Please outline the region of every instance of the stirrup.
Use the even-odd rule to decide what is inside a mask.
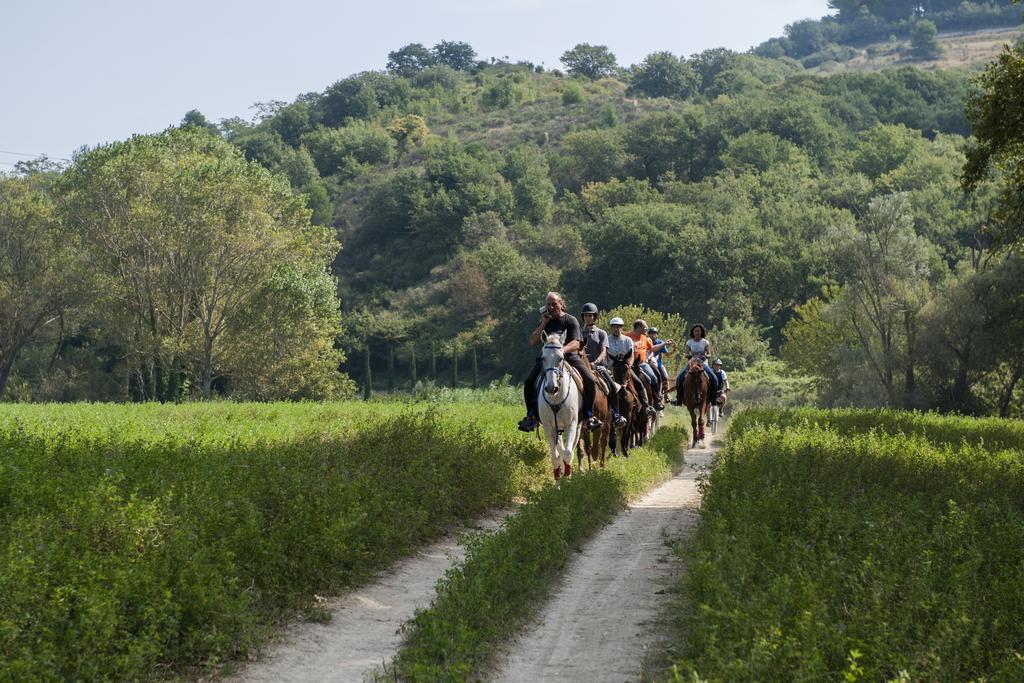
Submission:
[[[595,416],[590,416],[586,421],[588,429],[597,429],[602,428],[603,424],[601,420]]]
[[[518,424],[518,430],[525,432],[531,432],[535,430],[538,422],[536,417],[532,415],[526,415]]]

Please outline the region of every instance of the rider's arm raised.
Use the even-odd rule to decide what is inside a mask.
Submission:
[[[541,346],[544,329],[550,319],[549,315],[546,311],[541,317],[541,319],[537,327],[531,334],[529,340],[529,344],[534,347]]]

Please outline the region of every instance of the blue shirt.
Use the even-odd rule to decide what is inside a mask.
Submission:
[[[653,352],[656,357],[658,367],[664,367],[663,361],[663,357],[667,350],[664,346],[660,351]],[[664,340],[659,337],[654,340],[654,345],[662,344]]]

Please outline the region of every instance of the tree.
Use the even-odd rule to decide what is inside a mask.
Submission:
[[[620,132],[614,129],[596,129],[570,133],[562,139],[562,156],[557,160],[556,172],[561,185],[577,190],[587,183],[605,181],[622,174],[628,158],[624,146]]]
[[[198,109],[194,109],[187,112],[182,119],[182,127],[193,126],[206,129],[218,134],[220,133],[216,125],[208,121],[204,115]]]
[[[536,148],[521,146],[508,152],[501,173],[512,185],[512,192],[515,199],[515,215],[536,224],[546,221],[551,218],[555,189],[549,177],[549,169],[547,160]]]
[[[630,89],[635,92],[641,92],[651,97],[664,97],[678,99],[687,99],[696,93],[698,78],[687,62],[683,59],[666,51],[649,54],[641,64],[633,69]]]
[[[328,87],[316,105],[317,114],[325,126],[342,126],[348,118],[371,118],[377,115],[383,107],[399,106],[409,98],[411,91],[408,81],[403,78],[379,72],[370,71],[357,74],[337,82]]]
[[[0,177],[0,309],[3,313],[0,317],[0,397],[2,397],[14,363],[20,352],[46,328],[58,323],[65,311],[87,293],[85,271],[82,267],[77,235],[63,224],[55,214],[52,198],[34,178]]]
[[[570,74],[584,76],[593,80],[614,74],[618,68],[615,55],[604,45],[593,46],[582,42],[564,53],[560,59]]]
[[[626,128],[625,139],[626,150],[636,158],[641,167],[641,174],[652,181],[657,181],[664,173],[673,172],[680,178],[690,178],[690,170],[701,153],[700,143],[702,123],[700,115],[694,109],[687,109],[681,115],[674,112],[656,112],[632,123]]]
[[[205,398],[212,395],[214,380],[227,376],[229,330],[277,270],[290,264],[300,274],[324,269],[340,248],[328,230],[309,224],[310,214],[283,176],[273,176],[260,165],[246,161],[231,144],[191,127],[96,148],[81,155],[62,181],[64,220],[82,234],[94,268],[103,281],[100,293],[109,311],[127,314],[128,324],[120,327],[123,344],[133,352],[129,361],[145,396],[162,400],[174,397],[171,389],[180,385],[180,376],[187,375]]]
[[[918,60],[929,60],[938,59],[944,53],[944,49],[937,39],[938,30],[934,22],[927,19],[916,20],[911,29],[911,55]]]
[[[1020,123],[1024,118],[1024,47],[1004,48],[997,61],[991,64],[977,81],[981,90],[968,99],[968,116],[974,129],[975,142],[968,150],[964,174],[964,187],[969,192],[975,192],[985,180],[994,175],[998,178],[1003,189],[998,216],[1000,220],[993,232],[998,244],[1007,246],[1021,243],[1024,239],[1024,127]]]
[[[335,337],[341,333],[341,314],[337,293],[337,281],[320,265],[308,264],[305,272],[288,263],[277,267],[231,319],[224,340],[224,374],[229,378],[231,394],[234,398],[248,400],[323,400],[348,396],[354,394],[354,382],[337,370],[345,360],[345,353],[335,347]]]
[[[399,76],[410,77],[435,63],[435,58],[431,51],[419,43],[412,43],[388,54],[387,71]]]
[[[441,41],[432,48],[431,52],[435,63],[447,66],[460,71],[471,71],[476,65],[477,52],[468,43],[456,41]]]
[[[388,131],[375,124],[359,121],[354,121],[341,128],[328,128],[320,127],[301,136],[301,142],[309,151],[321,175],[325,176],[337,174],[344,178],[350,178],[357,175],[368,165],[389,163],[395,160],[398,146],[395,137]]]
[[[888,404],[916,408],[915,354],[917,343],[918,313],[926,302],[929,286],[931,247],[927,241],[915,234],[908,199],[903,193],[873,199],[856,229],[837,228],[828,237],[834,260],[844,286],[832,307],[833,314],[854,332],[859,342],[863,360],[885,393]],[[901,382],[898,374],[901,369],[904,375]]]

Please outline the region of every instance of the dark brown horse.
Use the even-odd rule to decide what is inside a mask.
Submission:
[[[616,454],[617,446],[621,446],[623,456],[627,457],[636,420],[639,404],[629,368],[632,358],[620,355],[612,357],[612,372],[614,381],[621,386],[615,397],[615,407],[619,414],[626,419],[626,425],[622,427],[617,427],[611,432],[610,444],[612,455]]]
[[[608,446],[613,428],[608,396],[598,387],[595,392],[593,415],[602,421],[602,426],[596,430],[584,428],[578,447],[579,468],[582,472],[584,455],[586,455],[589,468],[593,468],[595,460],[602,469],[605,465]],[[596,376],[584,349],[581,355],[590,372]]]
[[[677,387],[677,397],[680,404],[686,406],[689,411],[691,419],[691,440],[690,447],[696,447],[699,441],[702,448],[705,437],[704,428],[708,406],[710,381],[705,372],[702,363],[698,360],[691,360],[682,383],[682,387]]]

